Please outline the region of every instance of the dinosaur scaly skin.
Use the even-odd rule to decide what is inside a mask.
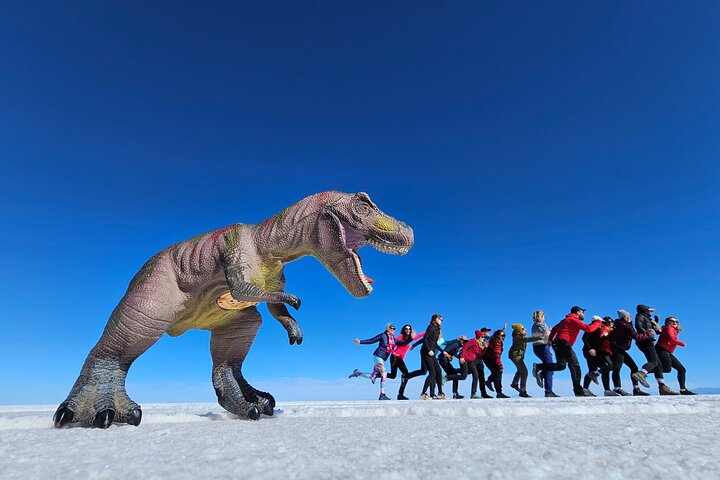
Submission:
[[[404,255],[414,245],[412,228],[382,213],[365,192],[353,195],[330,191],[312,195],[257,225],[237,224],[197,236],[167,248],[150,259],[133,278],[126,293],[112,313],[99,341],[89,354],[71,391],[54,415],[55,426],[60,427],[72,422],[81,422],[104,428],[115,422],[139,425],[142,415],[140,406],[129,398],[125,390],[125,379],[130,365],[165,333],[175,337],[190,329],[203,329],[211,331],[212,380],[220,406],[241,417],[256,419],[263,413],[272,415],[275,402],[271,395],[252,388],[243,377],[241,367],[261,323],[261,317],[256,307],[258,303],[266,303],[270,314],[287,329],[290,344],[301,344],[303,337],[300,327],[285,305],[299,309],[300,298],[285,292],[284,265],[306,255],[315,256],[357,299],[369,295],[372,289],[362,270],[357,250],[368,244],[385,253]]]

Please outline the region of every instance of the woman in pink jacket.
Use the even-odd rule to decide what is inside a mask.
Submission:
[[[673,368],[677,371],[677,375],[680,388],[680,395],[694,395],[696,394],[687,389],[685,384],[686,376],[686,369],[678,359],[673,354],[677,346],[685,347],[685,343],[678,339],[677,335],[681,330],[677,317],[667,317],[655,347],[662,366],[663,373],[670,373]]]

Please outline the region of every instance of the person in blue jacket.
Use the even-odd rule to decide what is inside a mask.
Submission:
[[[385,331],[369,339],[364,340],[354,339],[354,344],[371,344],[378,343],[378,346],[373,354],[374,366],[373,371],[368,374],[355,369],[348,377],[351,378],[362,376],[370,379],[373,385],[378,376],[381,378],[380,387],[381,385],[379,400],[390,400],[385,393],[385,385],[387,377],[387,372],[385,368],[385,362],[388,358],[395,348],[395,326],[391,323],[387,323]]]

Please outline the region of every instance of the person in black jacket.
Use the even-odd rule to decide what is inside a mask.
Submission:
[[[647,362],[639,371],[632,374],[632,377],[639,381],[646,388],[650,386],[647,380],[647,375],[651,372],[653,372],[658,385],[660,395],[678,395],[665,384],[662,371],[662,365],[655,348],[655,342],[654,333],[660,333],[661,329],[657,322],[657,319],[653,320],[650,315],[656,310],[640,303],[637,307],[637,314],[635,318],[635,330],[640,334],[651,333],[650,338],[635,342],[638,349],[645,355]]]
[[[459,358],[460,351],[465,343],[467,342],[467,336],[461,335],[456,339],[446,342],[440,349],[438,359],[440,367],[444,370],[447,375],[445,378],[453,378],[458,375],[458,371],[452,364],[452,358]],[[464,397],[458,393],[459,376],[458,378],[453,380],[453,399],[462,399]],[[444,383],[444,379],[442,379],[440,383]]]
[[[437,382],[440,377],[440,367],[435,352],[437,348],[437,343],[441,335],[441,327],[443,320],[442,316],[438,314],[434,314],[422,340],[422,345],[420,354],[423,367],[427,371],[427,375],[420,398],[424,400],[429,399],[445,399],[447,398],[442,391],[442,384]],[[439,395],[435,396],[435,389],[437,385]],[[428,397],[428,389],[430,394]]]

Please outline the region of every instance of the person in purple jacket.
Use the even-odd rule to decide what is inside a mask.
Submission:
[[[391,323],[387,323],[385,331],[369,339],[364,340],[354,339],[354,344],[371,344],[378,343],[378,346],[373,354],[374,366],[372,373],[364,373],[356,369],[349,375],[349,379],[361,376],[369,378],[373,384],[378,376],[381,378],[381,384],[379,400],[391,400],[385,394],[385,385],[387,377],[387,373],[385,367],[385,362],[395,349],[395,336],[394,338],[395,326]]]

